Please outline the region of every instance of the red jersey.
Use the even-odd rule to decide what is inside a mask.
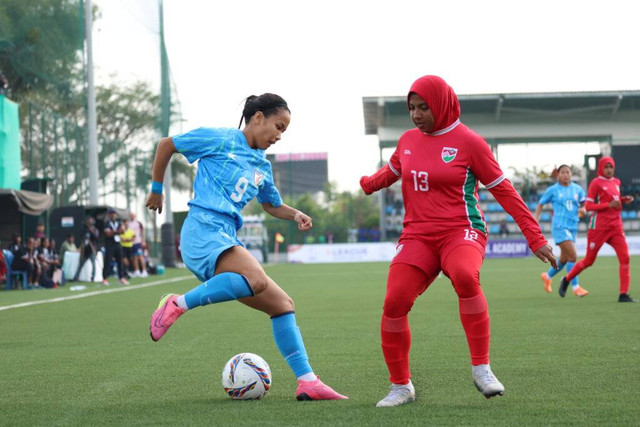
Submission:
[[[389,163],[391,170],[402,178],[402,191],[405,204],[404,233],[411,234],[438,233],[458,228],[473,228],[487,235],[487,229],[477,192],[479,181],[490,189],[502,182],[505,178],[488,145],[481,136],[457,120],[446,128],[431,134],[426,134],[417,129],[409,130],[403,134]]]
[[[589,229],[601,230],[605,230],[617,227],[622,228],[621,208],[612,208],[608,206],[611,201],[618,201],[622,204],[620,190],[620,180],[614,177],[608,178],[604,176],[604,168],[609,162],[615,169],[615,163],[611,157],[603,157],[599,160],[598,169],[598,175],[589,185],[585,206],[586,210],[592,212],[589,223]]]
[[[509,181],[505,177],[485,140],[459,121],[460,111],[457,96],[444,80],[436,76],[424,76],[413,83],[408,96],[408,104],[412,93],[418,94],[432,112],[433,124],[429,134],[423,133],[419,128],[410,130],[403,134],[389,163],[370,177],[362,177],[360,183],[364,191],[368,194],[390,185],[401,177],[405,214],[403,235],[440,233],[462,228],[472,228],[486,235],[487,227],[481,210],[477,191],[479,181],[484,184],[520,227],[533,252],[547,244],[535,219]]]

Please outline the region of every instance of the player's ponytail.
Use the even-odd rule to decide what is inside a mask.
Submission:
[[[278,95],[270,93],[266,93],[259,96],[252,95],[246,98],[241,118],[239,124],[238,129],[240,129],[243,119],[246,125],[248,124],[257,111],[262,111],[266,118],[276,113],[281,109],[286,109],[290,114],[290,111],[286,102],[283,98]]]

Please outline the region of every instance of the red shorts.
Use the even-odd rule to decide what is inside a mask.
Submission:
[[[614,236],[622,235],[624,238],[624,232],[622,227],[614,227],[609,228],[605,229],[589,229],[587,232],[588,249],[595,250],[593,249],[599,250],[602,245],[610,240]]]
[[[421,235],[407,234],[403,233],[400,237],[396,250],[396,254],[391,263],[392,265],[396,263],[402,263],[412,265],[418,267],[426,273],[428,277],[433,277],[441,271],[442,265],[449,254],[454,248],[463,245],[469,245],[475,247],[481,254],[484,259],[487,236],[481,232],[470,228],[458,229],[445,233],[430,235]]]

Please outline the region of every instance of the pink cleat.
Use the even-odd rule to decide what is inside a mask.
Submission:
[[[348,399],[348,397],[335,392],[332,388],[326,385],[317,377],[315,381],[308,381],[298,380],[296,395],[296,399],[299,401],[320,400],[339,400]]]
[[[161,299],[157,309],[152,315],[150,325],[150,334],[153,341],[158,341],[168,330],[172,325],[186,310],[181,308],[176,304],[177,294],[165,294]]]

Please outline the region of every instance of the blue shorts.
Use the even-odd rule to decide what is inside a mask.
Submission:
[[[135,256],[142,256],[144,255],[142,247],[143,246],[139,243],[134,243],[132,249],[132,255]]]
[[[181,231],[180,243],[182,259],[186,267],[202,282],[206,281],[214,276],[217,261],[220,255],[229,248],[236,246],[244,246],[238,239],[236,234],[235,223],[231,220],[204,210],[192,208],[184,221]]]
[[[577,229],[561,228],[555,228],[555,226],[552,230],[552,236],[557,246],[564,241],[570,241],[575,242],[577,234]]]

